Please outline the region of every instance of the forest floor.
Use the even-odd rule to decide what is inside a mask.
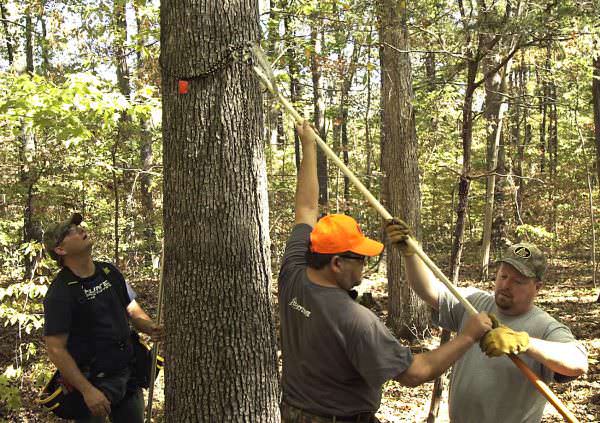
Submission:
[[[582,422],[600,422],[600,304],[596,302],[599,290],[594,288],[590,273],[590,266],[574,262],[560,262],[554,261],[547,275],[549,283],[545,285],[537,299],[537,305],[569,326],[588,351],[590,364],[588,373],[574,381],[566,384],[550,384],[551,388],[571,412]],[[389,382],[384,386],[383,399],[378,415],[382,423],[425,422],[427,418],[433,383],[428,383],[416,388],[405,388],[394,382]],[[7,412],[0,399],[0,422],[35,423],[59,421],[41,410],[34,402],[39,386],[40,367],[46,368],[46,375],[51,367],[40,348],[36,364],[25,367],[21,390],[22,396],[22,406],[18,411]],[[365,278],[360,288],[360,292],[370,292],[375,300],[374,310],[380,318],[385,319],[387,302],[386,281],[383,275],[377,273]],[[3,327],[0,336],[0,368],[4,370],[14,359],[16,331]],[[138,300],[151,315],[155,315],[156,285],[151,281],[132,281],[139,296]],[[162,372],[156,384],[153,422],[163,422],[163,379]],[[475,268],[464,267],[461,271],[464,276],[460,286],[474,286],[487,290],[493,289],[493,281],[482,283],[475,280]],[[429,337],[410,345],[416,351],[436,348],[439,344],[439,330],[434,328]],[[546,423],[563,421],[562,417],[548,403],[542,421]],[[447,423],[447,382],[436,422]],[[33,340],[38,344],[41,340],[38,334]],[[276,302],[275,289],[273,293]]]

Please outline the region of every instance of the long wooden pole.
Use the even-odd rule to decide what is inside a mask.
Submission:
[[[153,401],[154,387],[156,375],[156,366],[158,351],[158,342],[154,342],[151,352],[151,364],[148,395],[148,401],[146,411],[145,423],[151,423],[152,415]],[[162,301],[164,289],[163,279],[164,271],[164,243],[161,249],[159,286],[156,323],[160,325],[162,316]]]
[[[251,48],[258,65],[253,67],[255,72],[263,84],[294,118],[296,122],[301,123],[304,119],[295,109],[291,103],[277,90],[272,73],[271,66],[261,48],[256,45]],[[316,132],[316,143],[325,153],[331,161],[337,165],[344,174],[366,198],[369,202],[386,221],[390,221],[394,218],[337,156]],[[521,359],[514,355],[508,355],[511,359],[524,374],[534,385],[539,392],[546,398],[569,423],[579,423],[576,418],[542,380],[525,365]],[[423,251],[418,243],[414,239],[408,238],[407,243],[436,276],[465,308],[470,315],[477,314],[477,310],[470,303],[454,286],[437,266]]]

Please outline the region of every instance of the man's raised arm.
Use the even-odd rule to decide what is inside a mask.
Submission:
[[[314,227],[317,221],[318,213],[318,201],[319,189],[317,176],[316,157],[316,135],[309,123],[305,120],[302,124],[296,124],[296,129],[301,140],[302,146],[302,160],[299,168],[295,198],[295,223],[298,224],[304,223]]]
[[[395,246],[399,248],[404,258],[406,273],[406,277],[411,287],[419,297],[435,310],[438,310],[439,306],[438,302],[440,289],[445,289],[421,259],[415,252],[405,241],[411,236],[410,231],[406,223],[399,219],[394,219],[394,221],[386,226],[386,232],[390,240]]]

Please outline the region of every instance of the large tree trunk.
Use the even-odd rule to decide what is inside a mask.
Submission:
[[[382,101],[382,127],[381,140],[382,170],[386,176],[382,188],[384,200],[392,214],[405,220],[409,226],[419,231],[420,221],[420,204],[421,200],[417,151],[418,147],[413,106],[412,75],[409,54],[403,51],[410,50],[406,20],[406,5],[393,0],[381,0],[379,4],[379,26],[381,47],[380,52],[382,79],[381,97]],[[428,314],[421,302],[409,287],[402,273],[401,255],[397,249],[388,244],[387,268],[389,299],[388,305],[389,311],[387,323],[398,336],[409,339],[426,328],[428,323]]]
[[[228,46],[240,47],[259,39],[258,1],[254,0],[239,0],[224,2],[217,0],[164,0],[161,4],[161,35],[164,171],[165,296],[166,358],[165,418],[167,422],[279,422],[279,397],[274,323],[270,299],[270,267],[267,187],[262,138],[262,107],[261,90],[250,65],[238,55],[228,56]],[[178,80],[189,79],[188,94],[178,94]],[[215,72],[206,71],[217,63],[221,64]]]

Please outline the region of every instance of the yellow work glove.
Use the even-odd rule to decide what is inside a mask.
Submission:
[[[528,350],[530,341],[530,338],[527,332],[517,332],[506,326],[501,324],[497,327],[496,327],[487,333],[480,341],[480,346],[483,352],[489,357],[498,357],[507,354],[519,354]],[[497,319],[491,314],[490,314],[493,324],[497,324]]]
[[[408,226],[405,222],[398,218],[394,218],[388,222],[385,228],[386,233],[392,243],[398,246],[403,256],[411,256],[415,254],[415,250],[408,245],[407,239],[412,236],[410,230]]]

